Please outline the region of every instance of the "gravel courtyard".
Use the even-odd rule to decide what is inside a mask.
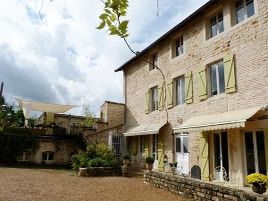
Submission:
[[[73,171],[59,170],[37,169],[9,168],[0,167],[0,201],[48,201],[52,200],[59,201],[84,201],[86,200],[95,201],[166,201],[185,200],[169,192],[155,188],[148,184],[143,184],[143,178],[106,177],[91,178],[87,177],[79,177]]]

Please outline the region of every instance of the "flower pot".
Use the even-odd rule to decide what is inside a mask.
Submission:
[[[123,165],[127,165],[125,166],[129,165],[129,162],[131,162],[127,159],[123,159]]]
[[[78,171],[79,176],[87,176],[87,168],[81,168],[83,167],[79,168],[79,173]]]
[[[153,167],[153,163],[146,163],[146,169],[150,171],[152,171]]]
[[[266,192],[266,188],[265,184],[253,183],[252,188],[253,192],[260,194],[262,194]]]

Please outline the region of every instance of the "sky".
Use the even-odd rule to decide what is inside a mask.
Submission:
[[[14,103],[14,97],[46,103],[67,104],[72,104],[80,106],[67,112],[69,114],[83,115],[83,106],[87,105],[98,116],[100,107],[105,101],[124,102],[123,91],[123,73],[113,71],[134,56],[128,49],[123,40],[115,36],[111,36],[104,30],[97,30],[100,21],[98,17],[102,12],[103,5],[100,0],[49,0],[2,0],[0,8],[0,81],[4,81],[4,95],[9,103]],[[208,0],[158,0],[158,7],[157,0],[129,0],[129,7],[126,19],[130,20],[128,42],[135,51],[141,51],[205,3]]]

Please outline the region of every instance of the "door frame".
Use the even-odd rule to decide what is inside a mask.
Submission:
[[[177,153],[179,153],[184,154],[183,145],[183,140],[180,141],[181,145],[180,144],[181,150],[181,152],[177,152],[176,148],[177,144],[176,145],[177,141],[176,139],[179,138],[184,139],[182,138],[187,138],[188,140],[188,148],[187,146],[188,152],[188,165],[187,163],[188,167],[188,175],[190,172],[190,161],[189,156],[190,158],[189,154],[190,156],[189,147],[189,133],[183,132],[184,133],[179,133],[176,135],[175,136],[175,158],[179,165],[179,161],[177,161]],[[177,169],[176,171],[178,171]]]

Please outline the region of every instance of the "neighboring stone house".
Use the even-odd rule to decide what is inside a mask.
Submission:
[[[143,167],[144,156],[151,155],[156,159],[154,166],[155,170],[166,171],[164,160],[178,162],[177,173],[189,174],[191,167],[198,165],[201,169],[202,180],[220,180],[224,179],[241,186],[246,183],[245,175],[255,172],[267,174],[268,168],[268,114],[267,110],[268,96],[268,0],[211,0],[192,14],[115,71],[124,71],[124,89],[126,109],[125,135],[127,139],[128,149],[132,156],[132,160],[136,167]]]
[[[41,136],[36,139],[35,149],[25,150],[18,158],[19,161],[39,163],[64,165],[69,164],[72,155],[86,148],[86,145],[98,142],[104,143],[110,145],[110,146],[118,158],[125,151],[123,134],[124,112],[125,108],[124,104],[107,101],[101,106],[101,113],[100,118],[96,118],[96,123],[90,127],[83,127],[83,121],[87,118],[83,116],[65,114],[43,113],[38,119],[37,124],[40,128],[32,129],[31,130]]]

